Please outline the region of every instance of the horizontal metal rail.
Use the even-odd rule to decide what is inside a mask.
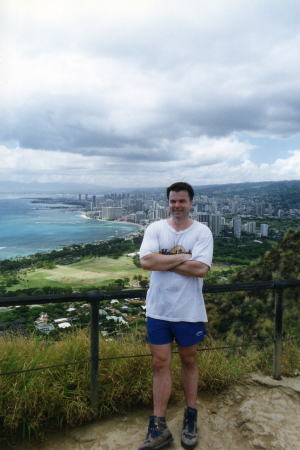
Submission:
[[[49,294],[33,296],[12,296],[0,297],[0,307],[11,306],[28,305],[54,303],[59,303],[89,300],[95,300],[116,299],[114,298],[124,299],[128,297],[145,298],[146,296],[147,290],[143,289],[135,289],[131,290],[125,289],[120,291],[107,291],[97,290],[84,293]],[[254,282],[227,284],[204,284],[203,291],[205,293],[216,293],[242,291],[251,291],[282,288],[293,288],[300,287],[300,280],[274,280],[270,281]]]
[[[15,375],[37,371],[46,370],[65,367],[70,366],[86,364],[91,362],[91,358],[75,361],[67,362],[37,367],[6,372],[0,372],[0,376],[4,376]],[[212,347],[202,347],[197,349],[197,352],[224,350],[236,349],[252,347],[256,346],[261,348],[274,342],[274,338],[268,338],[264,339],[260,339],[256,341],[252,341],[246,344],[238,344],[222,346]],[[126,355],[120,355],[105,357],[99,357],[98,360],[99,362],[103,361],[107,361],[123,359],[143,358],[148,357],[152,357],[152,353],[138,353],[140,354]],[[291,337],[283,339],[283,342],[298,341],[300,342],[300,337],[295,336],[291,336]],[[179,352],[175,350],[172,350],[172,354],[179,354]]]
[[[137,290],[107,291],[98,290],[96,291],[89,291],[85,293],[77,293],[55,294],[49,294],[34,296],[20,296],[4,297],[0,297],[0,307],[6,306],[32,305],[37,304],[60,303],[65,303],[77,301],[82,301],[86,300],[91,301],[99,301],[108,299],[113,299],[117,298],[124,299],[128,297],[145,298],[146,294],[146,290],[142,290]]]
[[[147,291],[143,289],[125,290],[119,291],[112,291],[108,292],[99,290],[82,293],[52,294],[33,296],[18,296],[0,297],[0,307],[55,303],[62,303],[84,301],[88,301],[90,305],[91,316],[90,325],[91,330],[90,351],[91,358],[77,363],[90,362],[91,364],[90,374],[91,386],[91,405],[96,416],[98,409],[98,385],[99,357],[99,303],[104,300],[134,298],[145,298]],[[284,288],[300,288],[300,280],[272,280],[269,281],[215,285],[204,285],[203,292],[208,293],[215,293],[245,291],[253,291],[271,289],[274,293],[275,314],[274,339],[273,377],[280,380],[281,376],[280,370],[282,350],[282,342],[283,294]],[[76,362],[70,363],[66,363],[53,366],[59,367],[63,365],[76,364]],[[32,371],[39,370],[39,368],[33,368],[25,371]],[[135,355],[138,356],[150,356],[148,355]],[[237,345],[238,348],[244,345]]]

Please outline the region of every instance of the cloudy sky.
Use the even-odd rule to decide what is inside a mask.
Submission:
[[[63,186],[134,187],[164,186],[174,181],[183,180],[199,185],[239,182],[300,179],[300,2],[296,0],[127,0],[2,0],[0,8],[0,187],[15,185],[27,187]]]

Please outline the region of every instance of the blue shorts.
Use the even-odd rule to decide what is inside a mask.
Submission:
[[[174,322],[156,319],[147,316],[147,339],[150,344],[159,345],[170,343],[175,339],[176,343],[180,346],[185,346],[185,347],[194,345],[202,341],[207,333],[206,328],[203,322]]]

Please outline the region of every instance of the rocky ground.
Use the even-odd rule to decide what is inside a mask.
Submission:
[[[200,440],[197,448],[208,450],[250,450],[254,449],[277,450],[300,450],[300,377],[292,378],[284,378],[280,381],[276,381],[271,378],[257,375],[253,375],[242,384],[236,385],[225,391],[216,395],[201,394],[199,401],[199,410]],[[100,421],[53,435],[49,435],[45,441],[39,444],[25,444],[14,446],[14,450],[136,450],[145,437],[147,422],[147,416],[151,412],[146,410],[140,410],[131,412],[125,416]],[[172,450],[181,450],[180,439],[180,432],[182,420],[183,405],[170,406],[168,414],[168,423],[174,437],[174,442],[168,448]]]

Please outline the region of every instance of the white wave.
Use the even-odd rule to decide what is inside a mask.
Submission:
[[[0,250],[7,248],[8,247],[2,247],[4,246],[0,247]]]

